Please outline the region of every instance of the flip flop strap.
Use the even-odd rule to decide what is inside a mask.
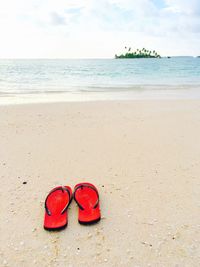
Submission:
[[[65,190],[67,192],[69,197],[69,201],[62,211],[61,212],[62,215],[67,209],[70,203],[71,195],[69,189],[63,186],[61,186],[56,188],[55,188],[49,192],[49,193],[46,198],[45,203],[45,209],[48,215],[51,216],[51,213],[47,206],[47,202],[48,198],[51,194],[52,193],[58,190],[60,190],[64,193]]]
[[[96,188],[87,184],[84,184],[84,183],[76,187],[73,195],[74,196],[74,200],[75,200],[78,206],[81,210],[85,210],[84,209],[77,200],[76,197],[76,193],[78,189],[85,187],[91,188],[92,189],[96,192],[97,196],[97,201],[94,206],[93,209],[94,209],[98,206],[99,202],[99,194]]]

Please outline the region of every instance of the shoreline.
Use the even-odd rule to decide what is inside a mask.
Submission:
[[[123,92],[121,89],[118,91],[101,91],[88,91],[80,92],[82,91],[66,92],[50,92],[46,93],[38,92],[40,93],[17,94],[5,93],[0,95],[0,106],[9,105],[27,104],[40,103],[63,103],[86,102],[111,101],[127,101],[142,100],[146,101],[151,100],[191,100],[200,99],[200,91],[199,86],[193,87],[176,87],[172,89],[168,86],[165,88],[155,87],[151,89],[142,89],[142,87],[131,91],[126,89]]]
[[[0,106],[0,122],[0,171],[1,183],[0,196],[2,205],[0,223],[1,235],[0,244],[1,266],[57,266],[61,267],[68,266],[110,266],[128,267],[137,266],[198,266],[200,257],[199,234],[200,221],[199,204],[200,186],[199,182],[200,166],[200,143],[193,140],[199,140],[200,130],[200,100],[175,100],[162,101],[152,100],[131,101],[110,101],[36,104]],[[73,200],[69,210],[69,224],[65,230],[58,232],[48,232],[43,229],[44,201],[48,192],[57,185],[69,185],[73,188],[75,184],[81,181],[94,183],[99,190],[102,219],[98,224],[86,227],[78,224],[77,217],[77,207]]]
[[[123,99],[125,100],[120,99],[118,100],[114,99],[98,100],[94,100],[66,101],[38,102],[28,102],[14,103],[4,104],[0,103],[0,110],[4,111],[6,110],[23,109],[34,109],[39,106],[40,110],[44,108],[48,110],[49,108],[57,106],[60,107],[76,108],[77,107],[83,108],[84,106],[88,107],[89,106],[93,107],[101,105],[107,105],[105,106],[114,105],[126,105],[130,106],[131,104],[140,105],[149,105],[154,104],[159,106],[162,103],[166,103],[166,105],[170,104],[181,105],[184,103],[188,104],[191,103],[200,103],[200,99],[191,98],[191,99],[186,98],[176,99],[178,98],[168,99],[143,99],[137,98],[139,99]]]

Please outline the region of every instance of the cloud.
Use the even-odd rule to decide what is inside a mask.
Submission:
[[[16,1],[10,0],[0,0],[0,57],[91,57],[111,57],[119,50],[123,48],[125,44],[136,47],[145,46],[150,49],[156,49],[163,54],[182,54],[186,53],[199,54],[200,40],[200,2],[196,0],[90,0],[28,0],[20,0]],[[11,45],[15,42],[15,46]]]
[[[53,25],[64,25],[66,24],[66,20],[64,16],[62,16],[55,12],[51,12],[53,13],[50,13],[51,20]]]
[[[175,13],[178,13],[187,15],[200,14],[200,4],[199,0],[166,0],[166,5],[168,5],[170,10]]]

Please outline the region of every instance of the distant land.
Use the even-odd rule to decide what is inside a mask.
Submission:
[[[140,49],[136,49],[136,50],[132,52],[131,49],[132,51],[131,47],[127,48],[126,46],[125,48],[125,53],[118,56],[116,53],[115,57],[116,59],[133,58],[161,58],[161,57],[154,49],[153,51],[145,49],[145,48]]]

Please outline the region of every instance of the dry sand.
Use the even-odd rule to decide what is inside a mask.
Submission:
[[[173,101],[137,101],[43,104],[11,106],[0,107],[0,175],[1,180],[0,193],[0,266],[23,267],[68,266],[116,266],[151,266],[155,267],[174,266],[200,266],[200,105],[200,101],[185,100]],[[68,228],[60,232],[48,232],[43,229],[44,201],[49,190],[58,185],[68,185],[72,186],[81,181],[93,182],[99,189],[101,201],[102,220],[94,226],[80,226],[77,220],[77,207],[73,201],[70,207]]]

